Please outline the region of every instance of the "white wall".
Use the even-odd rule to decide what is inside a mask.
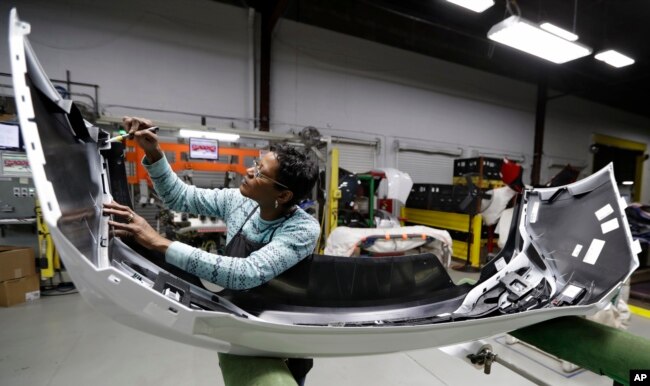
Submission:
[[[249,97],[248,88],[247,11],[240,8],[224,6],[208,0],[160,1],[124,1],[80,0],[60,1],[22,0],[10,2],[17,6],[20,17],[31,24],[32,32],[29,38],[45,70],[51,78],[65,79],[67,70],[71,71],[72,81],[100,84],[100,101],[108,114],[117,115],[134,112],[113,105],[123,105],[245,118],[248,111]],[[0,5],[0,33],[5,36],[10,5],[3,1]],[[5,38],[0,45],[0,71],[10,72]],[[184,119],[179,116],[167,115],[166,119]],[[199,124],[199,118],[187,118],[195,123]]]
[[[381,138],[383,146],[378,164],[393,166],[395,158],[392,148],[393,139],[438,146],[463,147],[465,157],[481,152],[525,155],[528,180],[533,148],[536,86],[341,34],[281,19],[276,28],[273,42],[271,128],[277,132],[314,125],[323,133],[367,139]],[[199,118],[118,108],[110,105],[125,105],[238,118],[243,120],[207,120],[211,122],[247,127],[252,96],[248,64],[248,14],[246,10],[206,0],[164,1],[127,0],[105,1],[74,0],[62,1],[22,0],[18,2],[20,17],[32,24],[31,42],[46,71],[53,78],[65,79],[65,71],[70,70],[74,81],[100,84],[100,102],[110,115],[137,114],[154,118],[197,123]],[[544,166],[555,160],[590,165],[591,159],[587,149],[595,132],[646,143],[650,142],[650,120],[573,97],[563,97],[549,102],[547,109]],[[11,2],[0,3],[0,34],[6,37],[6,21]],[[643,202],[650,202],[650,171],[646,162],[644,174]],[[10,72],[6,45],[0,44],[0,72]],[[542,181],[547,180],[555,171],[543,167]]]
[[[274,105],[275,129],[282,130],[287,122],[313,125],[333,134],[344,132],[368,133],[368,137],[382,136],[386,139],[385,153],[387,163],[395,158],[390,145],[396,137],[454,147],[461,143],[469,156],[474,148],[492,152],[533,153],[530,138],[533,134],[535,88],[531,85],[508,80],[439,60],[336,33],[283,20],[276,28],[274,65],[276,70],[272,85]],[[510,91],[504,92],[503,81],[507,81]]]

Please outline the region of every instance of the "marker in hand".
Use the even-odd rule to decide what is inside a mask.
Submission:
[[[133,133],[131,134],[127,134],[114,137],[108,140],[107,143],[114,142],[120,142],[126,139],[131,139],[135,138]],[[157,133],[160,127],[154,126],[143,130],[149,131],[155,133]]]

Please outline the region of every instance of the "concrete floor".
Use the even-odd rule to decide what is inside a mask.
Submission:
[[[177,343],[143,333],[118,324],[95,311],[77,293],[54,297],[44,297],[37,301],[8,308],[0,308],[0,385],[60,386],[79,385],[156,385],[223,385],[216,352]],[[365,357],[315,359],[315,366],[308,376],[307,385],[314,386],[406,385],[410,386],[463,385],[475,384],[521,386],[534,384],[500,365],[493,366],[491,375],[485,375],[461,359],[447,354],[437,348],[418,351]],[[563,374],[559,363],[520,344],[507,345],[503,335],[487,340],[500,356],[531,372],[551,385],[613,385],[611,380],[583,370],[570,374]],[[650,320],[633,314],[629,330],[634,334],[650,337]]]

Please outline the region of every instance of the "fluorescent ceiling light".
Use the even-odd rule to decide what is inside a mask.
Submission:
[[[626,56],[614,50],[609,50],[598,53],[595,58],[604,62],[610,65],[618,68],[630,65],[635,63],[634,59]]]
[[[634,181],[623,181],[622,184],[625,185],[633,185],[634,183]]]
[[[237,140],[241,137],[237,134],[223,133],[207,131],[199,131],[184,129],[180,129],[178,134],[182,137],[189,138],[203,138],[214,139],[223,141],[228,142],[232,142]]]
[[[552,24],[547,22],[540,24],[540,28],[552,33],[565,39],[566,40],[572,41],[576,41],[578,39],[578,35],[563,29]]]
[[[563,63],[589,55],[592,51],[590,48],[578,43],[569,41],[551,33],[543,30],[533,23],[517,16],[512,16],[493,26],[488,32],[488,38],[498,42],[512,47],[555,63]]]
[[[447,0],[447,1],[466,8],[478,13],[482,12],[494,5],[494,0]]]

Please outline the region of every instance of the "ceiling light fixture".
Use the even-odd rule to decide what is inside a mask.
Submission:
[[[602,61],[612,66],[619,68],[633,64],[635,60],[614,50],[606,50],[595,55],[595,59]]]
[[[558,64],[563,63],[589,55],[592,51],[590,48],[576,42],[572,42],[544,30],[533,23],[518,16],[511,16],[492,27],[488,32],[488,38],[495,41],[512,47]]]
[[[493,0],[447,0],[447,1],[471,10],[475,12],[480,13],[491,7],[495,4]]]
[[[203,138],[220,140],[226,142],[232,142],[237,140],[241,137],[237,134],[225,133],[206,131],[202,131],[183,129],[179,129],[179,136],[187,138]]]
[[[628,186],[633,185],[634,183],[634,181],[623,181],[622,184]]]
[[[545,23],[540,24],[540,28],[552,33],[565,39],[572,42],[578,40],[578,35],[575,34],[552,24],[547,22],[543,22]]]

